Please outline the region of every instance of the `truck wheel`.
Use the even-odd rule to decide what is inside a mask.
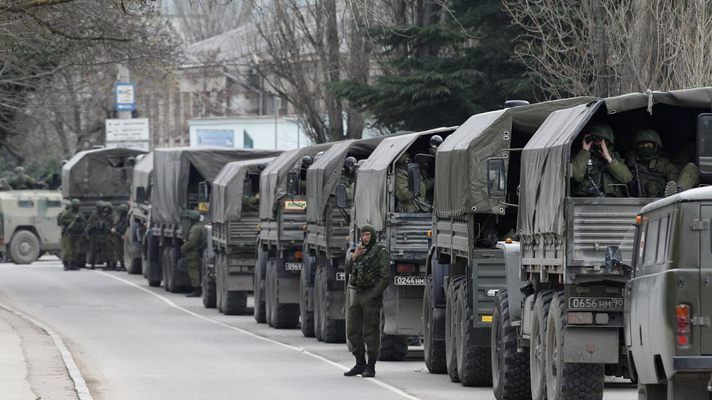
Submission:
[[[442,374],[447,372],[447,368],[445,360],[445,342],[440,340],[435,340],[436,332],[440,328],[439,323],[436,319],[436,309],[434,303],[434,290],[432,281],[433,275],[428,275],[426,279],[426,285],[424,290],[423,309],[423,331],[424,357],[426,366],[431,374]]]
[[[341,319],[339,320],[331,318],[330,313],[332,305],[331,298],[328,288],[327,266],[321,263],[316,271],[315,291],[319,293],[319,302],[317,305],[319,312],[320,332],[322,340],[327,343],[345,343],[345,320]],[[406,351],[407,353],[407,344]]]
[[[492,385],[491,353],[489,347],[475,346],[476,335],[476,331],[469,317],[472,314],[470,305],[467,299],[467,284],[463,278],[458,288],[457,297],[459,305],[459,329],[456,334],[458,338],[456,347],[457,373],[461,383],[465,386],[475,386],[480,387]]]
[[[172,283],[172,280],[169,273],[169,260],[167,256],[167,252],[165,248],[161,248],[160,253],[161,251],[161,263],[163,283],[164,290],[171,292],[170,291],[170,287]]]
[[[202,282],[202,301],[205,308],[215,308],[217,300],[216,291],[217,290],[215,277],[210,277],[207,272],[207,268],[203,271]],[[215,263],[219,262],[219,255],[215,255]],[[207,265],[207,257],[205,257],[203,261],[204,261],[204,265]]]
[[[24,230],[18,230],[13,236],[10,243],[9,253],[12,261],[16,264],[30,264],[39,258],[40,250],[40,244],[38,239],[32,231]]]
[[[128,263],[127,266],[127,273],[133,275],[137,275],[142,273],[142,259],[140,258],[131,258]]]
[[[216,301],[216,307],[219,312],[223,314],[223,301],[225,294],[226,288],[224,276],[224,270],[223,268],[228,266],[222,264],[223,255],[220,251],[215,254],[215,267]]]
[[[650,384],[646,385],[642,384],[638,384],[638,400],[667,400],[667,385],[663,384]]]
[[[547,290],[539,293],[535,302],[532,314],[532,324],[530,348],[530,372],[532,400],[547,400],[545,357],[547,351],[546,346],[546,327],[550,305],[554,292],[555,291]]]
[[[254,272],[253,286],[254,300],[253,314],[257,323],[266,323],[265,302],[265,284],[263,278],[263,269],[266,262],[266,255],[264,251],[258,249],[258,255]]]
[[[268,326],[272,327],[274,326],[273,315],[273,308],[276,307],[276,294],[273,285],[272,272],[274,261],[272,260],[268,260],[267,265],[265,277],[265,291],[266,317]]]
[[[563,292],[559,292],[552,299],[547,321],[545,354],[546,390],[548,400],[561,400],[565,399],[586,400],[599,400],[603,399],[604,379],[604,364],[582,363],[567,363],[563,361],[564,350],[564,330],[566,322],[565,299]]]
[[[272,306],[268,308],[268,321],[271,321],[271,326],[277,329],[290,329],[297,328],[299,323],[299,304],[279,304],[279,297],[278,274],[275,261],[268,263],[268,282],[272,289],[267,291],[270,298],[266,300]]]
[[[226,291],[222,299],[222,303],[223,313],[226,315],[243,315],[247,308],[247,292],[241,291]]]
[[[516,329],[512,326],[509,312],[508,295],[506,289],[501,289],[495,300],[491,339],[491,352],[493,387],[494,395],[497,400],[527,400],[531,399],[530,385],[529,356],[527,352],[517,353],[518,341]]]
[[[322,297],[321,287],[319,282],[320,278],[320,273],[318,269],[315,272],[314,286],[313,291],[313,298],[314,310],[313,314],[315,338],[319,341],[324,341],[324,332],[322,331],[323,325],[322,321],[323,317],[323,314],[321,309],[323,304]]]
[[[309,294],[308,287],[308,268],[303,268],[300,274],[300,314],[301,318],[300,325],[301,330],[304,337],[314,337],[315,332],[314,331],[315,327],[314,322],[314,312],[308,311]]]
[[[451,382],[460,382],[457,369],[457,333],[459,330],[459,307],[457,295],[458,289],[464,278],[460,276],[451,279],[447,288],[446,299],[446,320],[445,333],[446,339],[445,348],[447,372],[450,378]]]

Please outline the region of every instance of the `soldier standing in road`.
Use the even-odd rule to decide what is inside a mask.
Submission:
[[[111,227],[115,224],[114,217],[115,217],[111,203],[100,201],[96,205],[96,209],[89,218],[86,230],[84,235],[90,240],[90,269],[94,269],[98,259],[97,254],[103,254],[106,264],[105,270],[112,270],[114,266],[111,232]]]
[[[360,228],[361,234],[361,242],[354,251],[346,259],[345,270],[347,275],[346,304],[346,326],[347,342],[349,350],[356,358],[356,365],[350,370],[344,373],[344,376],[354,376],[360,374],[365,378],[375,377],[375,366],[380,348],[380,318],[383,301],[383,292],[389,284],[390,277],[389,272],[390,254],[384,245],[377,242],[376,231],[372,225],[364,225]],[[368,362],[365,361],[368,354]]]
[[[600,122],[593,122],[585,127],[583,131],[584,136],[581,149],[572,160],[572,178],[575,183],[574,196],[589,197],[628,197],[627,185],[633,180],[633,175],[620,156],[614,149],[615,139],[613,131],[608,124]]]
[[[657,132],[652,129],[645,128],[637,131],[635,136],[632,150],[627,158],[627,162],[629,169],[633,172],[634,178],[629,185],[631,195],[639,197],[663,197],[667,183],[676,181],[679,173],[677,167],[670,162],[662,153],[662,142]]]
[[[398,160],[396,164],[395,175],[395,194],[397,201],[396,207],[397,212],[406,213],[412,213],[421,212],[421,211],[416,202],[416,197],[424,201],[426,197],[426,184],[422,179],[418,196],[416,196],[408,190],[408,173],[407,166],[411,163],[411,159],[409,153],[404,153]]]
[[[114,257],[118,265],[117,270],[121,271],[125,271],[124,252],[124,245],[125,235],[128,228],[128,214],[129,208],[127,204],[121,204],[118,208],[118,215],[116,219],[116,223],[111,230],[114,248]]]
[[[186,217],[190,220],[191,224],[188,233],[187,238],[181,247],[181,252],[186,261],[188,272],[193,290],[192,292],[186,295],[186,297],[200,297],[202,293],[200,275],[200,265],[202,253],[206,246],[206,239],[203,227],[200,221],[200,213],[194,210],[191,210],[186,213]]]
[[[86,218],[80,210],[81,202],[77,199],[72,199],[70,205],[69,209],[61,213],[60,225],[61,225],[63,234],[62,249],[63,261],[65,270],[77,270],[80,266],[78,262],[79,248],[80,242],[86,228]]]
[[[65,229],[62,224],[62,217],[71,207],[71,203],[66,203],[64,209],[64,210],[60,212],[57,216],[57,226],[60,228],[61,232],[60,247],[61,245],[61,256],[62,262],[64,266],[64,270],[69,270],[69,260],[66,256],[66,234]]]

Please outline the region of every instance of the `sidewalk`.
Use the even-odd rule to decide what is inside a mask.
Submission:
[[[37,396],[32,392],[30,384],[28,380],[28,372],[26,366],[26,361],[22,347],[22,339],[9,323],[4,320],[0,314],[0,382],[5,396],[9,399],[13,399],[22,400],[22,399],[35,400]]]

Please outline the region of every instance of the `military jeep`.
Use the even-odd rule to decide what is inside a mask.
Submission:
[[[35,261],[42,253],[48,252],[59,256],[61,248],[61,231],[57,224],[57,217],[63,209],[61,192],[44,190],[23,190],[21,191],[12,191],[0,192],[0,254],[2,259],[8,259],[17,264],[29,264]]]

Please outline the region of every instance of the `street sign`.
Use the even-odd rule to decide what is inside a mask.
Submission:
[[[148,118],[135,118],[131,119],[106,119],[106,141],[150,141],[149,124]]]
[[[114,84],[115,95],[116,111],[134,111],[136,108],[135,91],[135,87],[133,83],[125,82],[118,82]]]

